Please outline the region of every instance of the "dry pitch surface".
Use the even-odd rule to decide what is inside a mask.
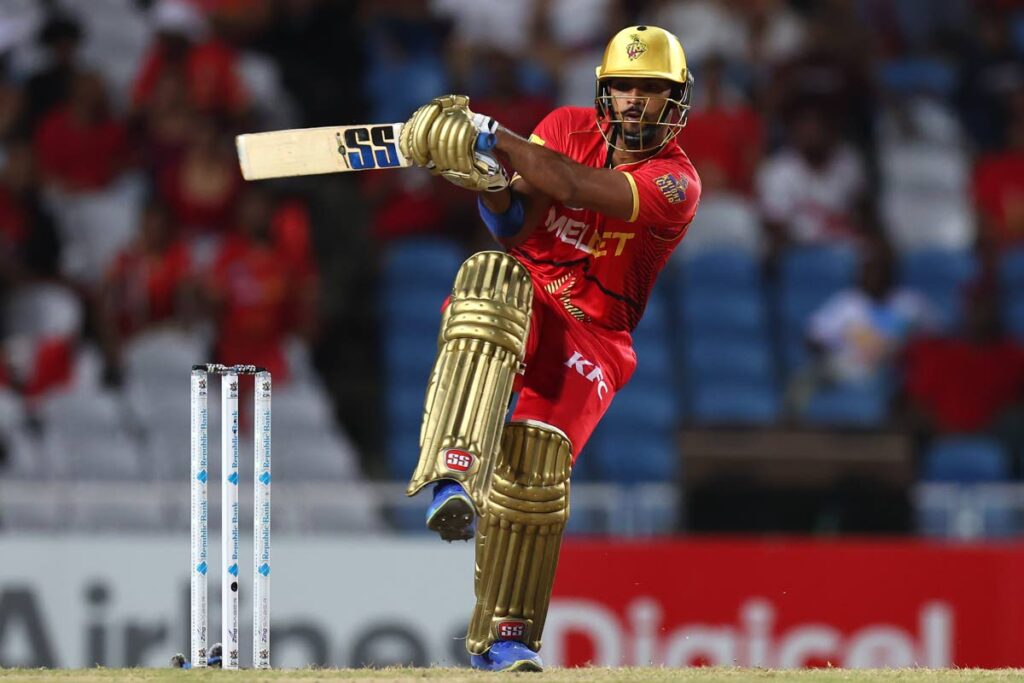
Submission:
[[[687,683],[742,683],[746,681],[769,683],[955,683],[1024,681],[1024,669],[982,670],[971,669],[951,670],[908,669],[875,671],[831,670],[786,671],[718,668],[690,669],[660,669],[618,668],[560,669],[537,674],[502,674],[475,672],[464,669],[316,669],[261,672],[248,671],[228,672],[218,670],[186,671],[167,669],[96,669],[79,670],[50,670],[0,669],[0,681],[80,681],[92,683],[107,681],[274,681],[364,681],[374,683],[388,681],[451,681],[456,683],[499,682],[509,680],[542,683],[574,683],[586,681],[639,683],[643,682],[664,683],[672,681]]]

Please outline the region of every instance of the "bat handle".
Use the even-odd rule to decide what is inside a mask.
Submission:
[[[482,152],[488,152],[496,145],[496,135],[493,133],[489,133],[479,132],[474,147],[475,151]]]

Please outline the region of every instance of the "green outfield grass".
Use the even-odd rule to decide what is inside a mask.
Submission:
[[[862,671],[837,669],[792,671],[718,668],[684,669],[620,668],[559,669],[538,674],[502,674],[475,672],[464,669],[416,669],[404,668],[372,669],[313,669],[260,672],[249,671],[227,672],[218,670],[188,671],[168,669],[96,669],[63,670],[0,669],[0,681],[43,681],[47,680],[95,682],[116,680],[161,681],[213,680],[260,681],[421,681],[426,679],[459,683],[471,683],[512,679],[546,683],[595,681],[608,682],[622,681],[633,683],[649,681],[657,683],[676,681],[687,683],[740,683],[744,681],[767,681],[782,683],[893,683],[898,682],[921,683],[947,683],[1024,681],[1024,669],[981,670],[973,669],[947,670],[912,669]]]

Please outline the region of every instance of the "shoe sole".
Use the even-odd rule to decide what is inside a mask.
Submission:
[[[428,529],[439,534],[442,540],[452,542],[457,540],[464,541],[472,540],[474,534],[472,527],[474,513],[473,508],[465,499],[456,497],[448,500],[436,511],[427,524]]]
[[[535,662],[530,660],[521,660],[516,662],[509,667],[501,671],[514,672],[543,672],[543,667]]]

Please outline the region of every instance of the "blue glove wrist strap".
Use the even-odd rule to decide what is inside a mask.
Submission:
[[[482,219],[488,229],[498,239],[514,237],[521,229],[525,218],[523,202],[514,191],[511,195],[511,202],[507,210],[503,213],[494,213],[486,206],[481,197],[478,196],[478,208]]]

